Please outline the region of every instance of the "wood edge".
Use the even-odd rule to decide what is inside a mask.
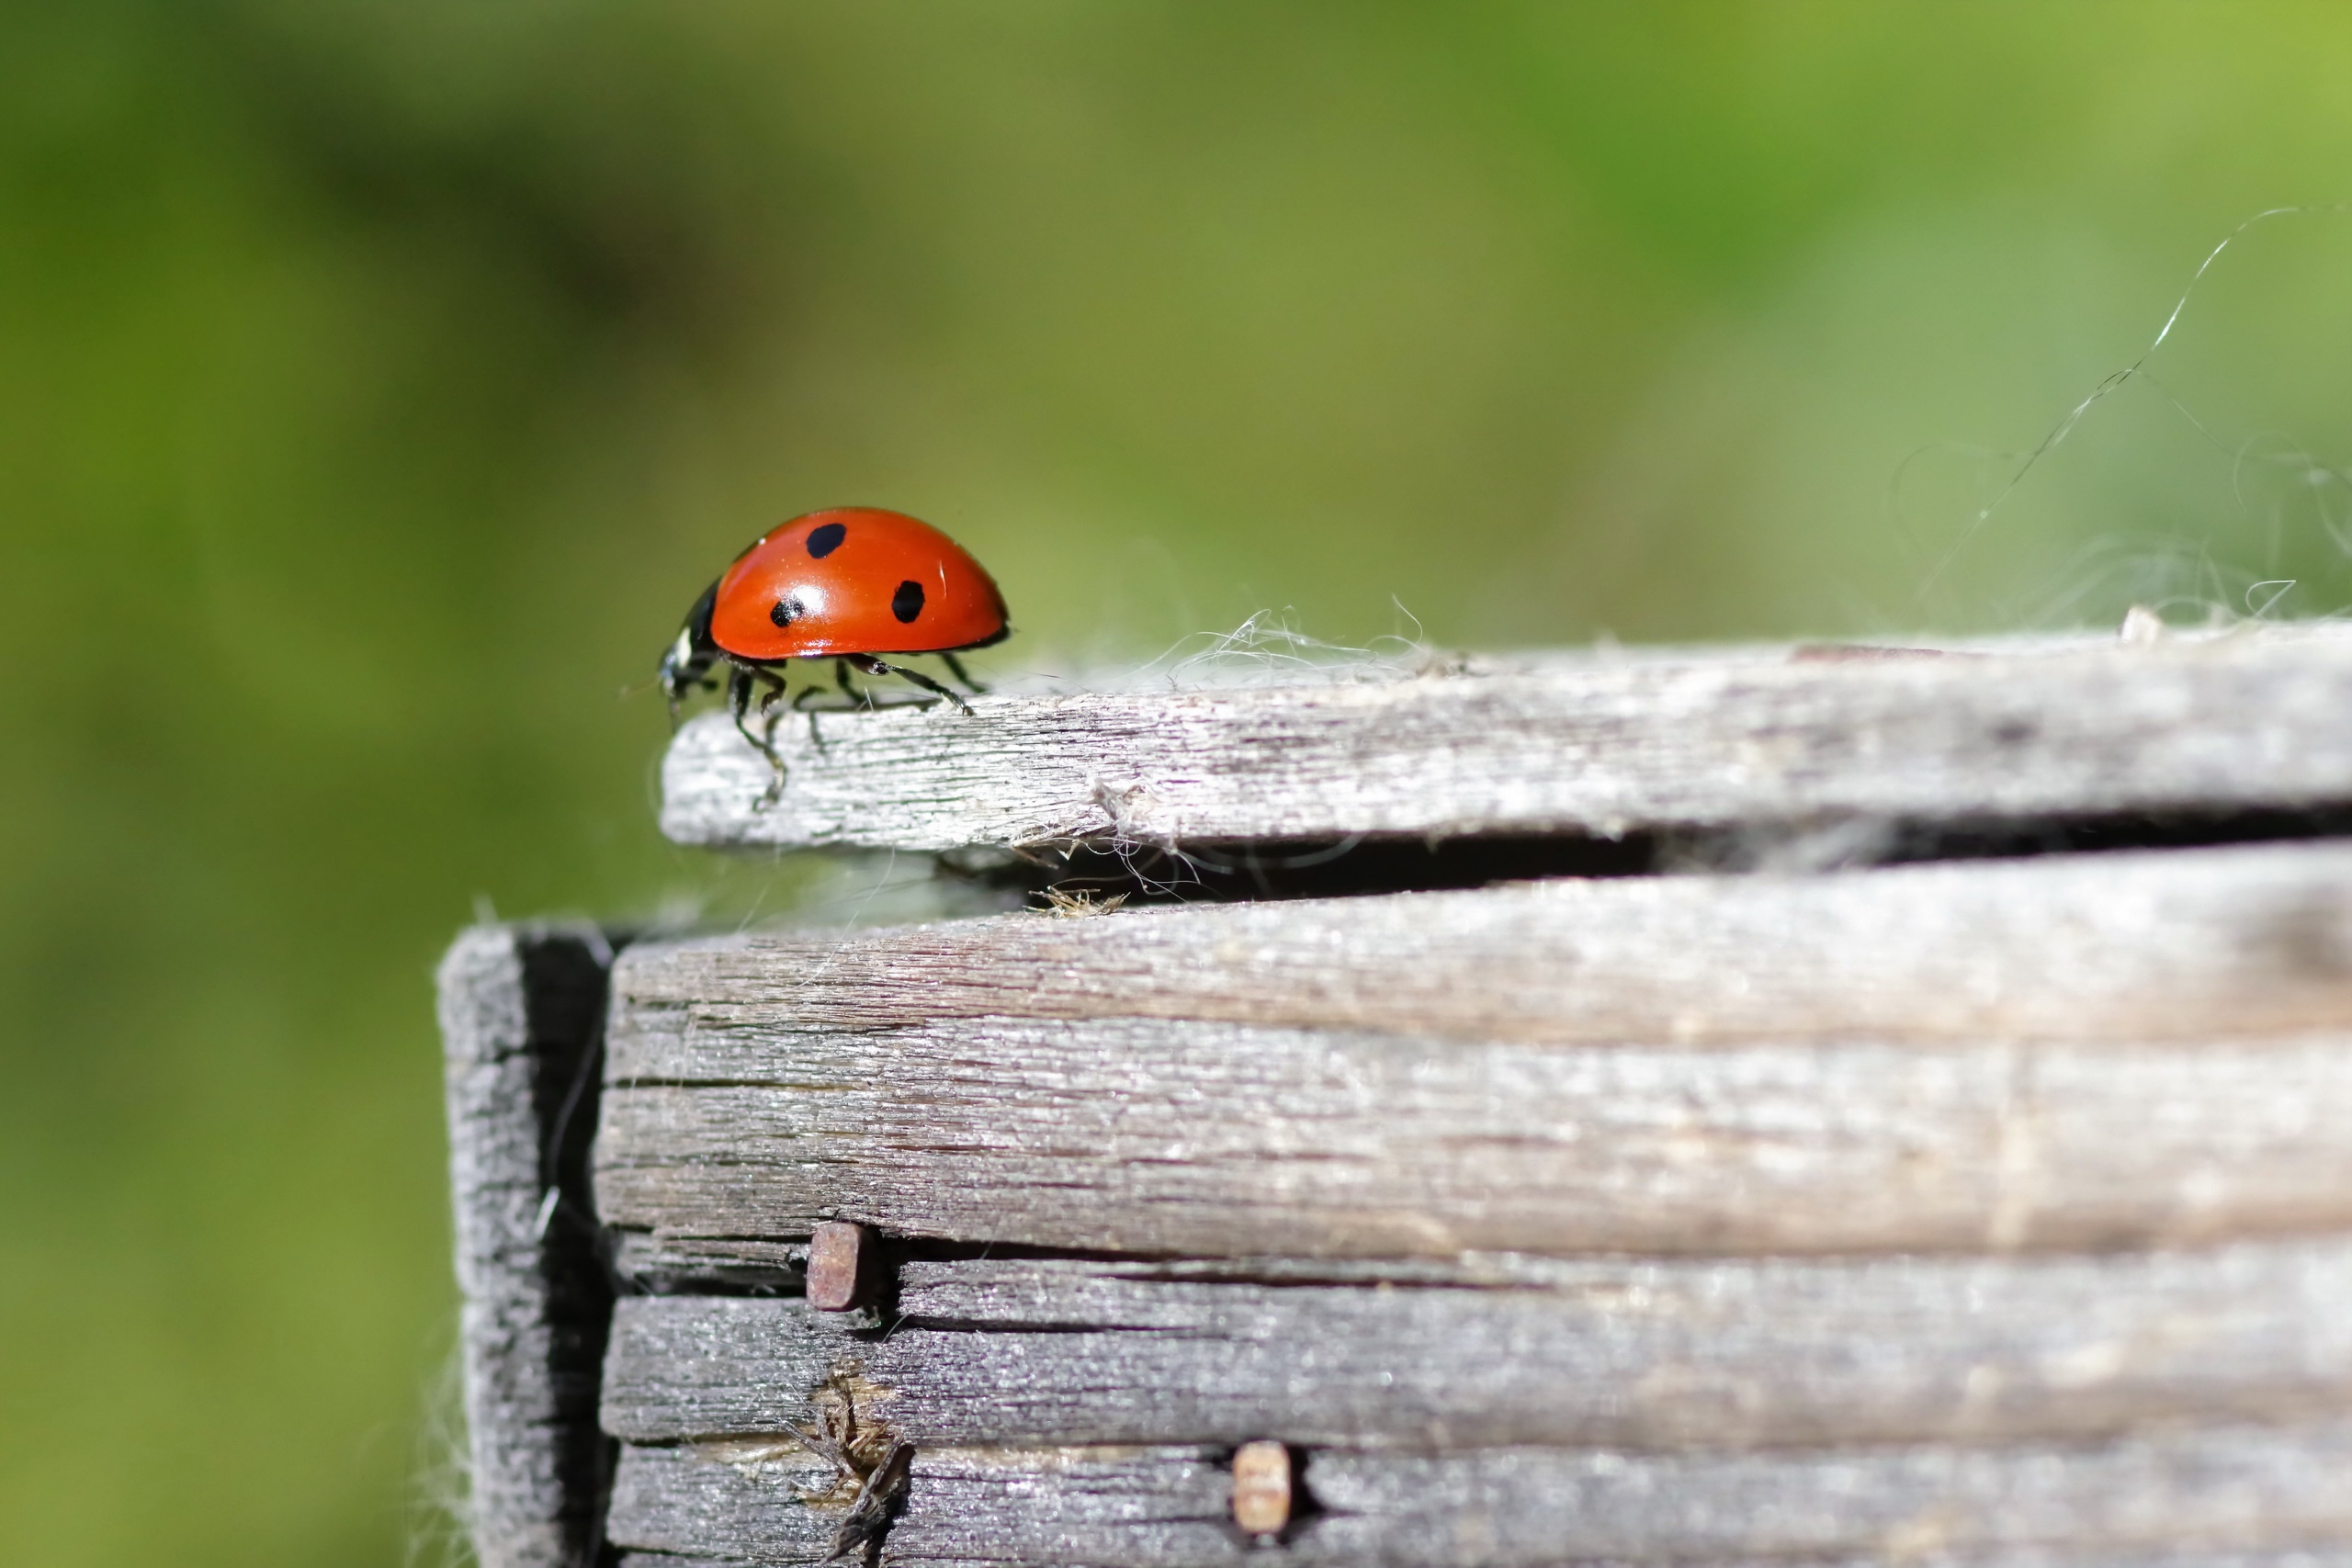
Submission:
[[[602,1520],[616,1450],[596,1421],[614,1292],[594,1213],[588,1169],[613,942],[593,927],[524,924],[469,928],[456,940],[436,970],[437,1010],[444,1041],[456,1269],[461,1291],[461,1338],[469,1450],[467,1522],[481,1568],[583,1568],[607,1560]]]

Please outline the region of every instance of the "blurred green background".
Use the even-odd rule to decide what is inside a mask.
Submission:
[[[1412,629],[1453,645],[2109,625],[2135,598],[2175,615],[2333,613],[2352,597],[2343,462],[2352,458],[2352,218],[2318,213],[2255,227],[2211,270],[2165,348],[1980,524],[1971,520],[2074,401],[2145,347],[2209,247],[2260,209],[2352,198],[2352,14],[2334,6],[866,4],[74,4],[0,10],[0,636],[6,647],[0,1134],[0,1539],[14,1563],[378,1564],[431,1556],[436,1403],[453,1333],[430,964],[475,908],[631,915],[707,897],[723,874],[654,837],[650,790],[665,720],[646,678],[689,599],[770,521],[844,500],[903,507],[948,526],[998,573],[1023,635],[992,658],[1000,673],[1143,657],[1265,608],[1336,642]]]

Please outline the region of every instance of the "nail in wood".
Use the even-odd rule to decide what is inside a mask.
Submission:
[[[814,1226],[808,1251],[806,1289],[809,1305],[820,1311],[846,1311],[862,1304],[867,1294],[867,1259],[871,1250],[867,1228],[851,1222],[822,1222]]]
[[[1292,1505],[1292,1470],[1289,1450],[1282,1442],[1258,1439],[1238,1448],[1232,1463],[1232,1506],[1235,1521],[1245,1532],[1253,1535],[1277,1534],[1288,1524]]]

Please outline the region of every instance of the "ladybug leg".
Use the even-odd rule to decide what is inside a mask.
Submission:
[[[870,656],[858,656],[858,662],[867,672],[877,675],[894,674],[947,701],[968,716],[972,710],[961,695],[925,674],[911,669],[889,664]]]
[[[788,687],[785,679],[770,670],[763,669],[758,671],[758,679],[769,686],[760,700],[760,711],[763,720],[764,749],[781,771],[781,763],[776,760],[774,750],[774,738],[782,715],[780,705]]]
[[[984,694],[987,691],[986,687],[972,680],[959,660],[952,651],[942,651],[939,656],[956,680],[975,694]]]
[[[745,740],[768,760],[775,775],[763,801],[770,804],[780,798],[786,777],[786,769],[773,744],[774,722],[771,717],[766,724],[764,736],[755,736],[745,722],[754,684],[751,672],[741,666],[730,665],[728,681],[728,702],[735,726]]]
[[[821,753],[827,748],[819,723],[819,713],[807,707],[808,703],[823,691],[822,685],[811,684],[802,688],[793,698],[791,705],[795,711],[803,713],[807,718],[811,745]]]
[[[874,706],[871,695],[855,688],[850,681],[849,659],[835,659],[836,680],[840,689],[852,704],[861,705],[869,710]]]

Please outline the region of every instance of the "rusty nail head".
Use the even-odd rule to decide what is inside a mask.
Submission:
[[[1284,1443],[1270,1440],[1258,1440],[1243,1444],[1235,1454],[1232,1465],[1232,1507],[1235,1520],[1243,1531],[1254,1536],[1278,1534],[1288,1524],[1292,1505],[1292,1469],[1290,1454]]]
[[[865,1292],[866,1228],[854,1223],[823,1222],[814,1226],[808,1251],[806,1285],[809,1305],[820,1311],[846,1311],[861,1304]]]

